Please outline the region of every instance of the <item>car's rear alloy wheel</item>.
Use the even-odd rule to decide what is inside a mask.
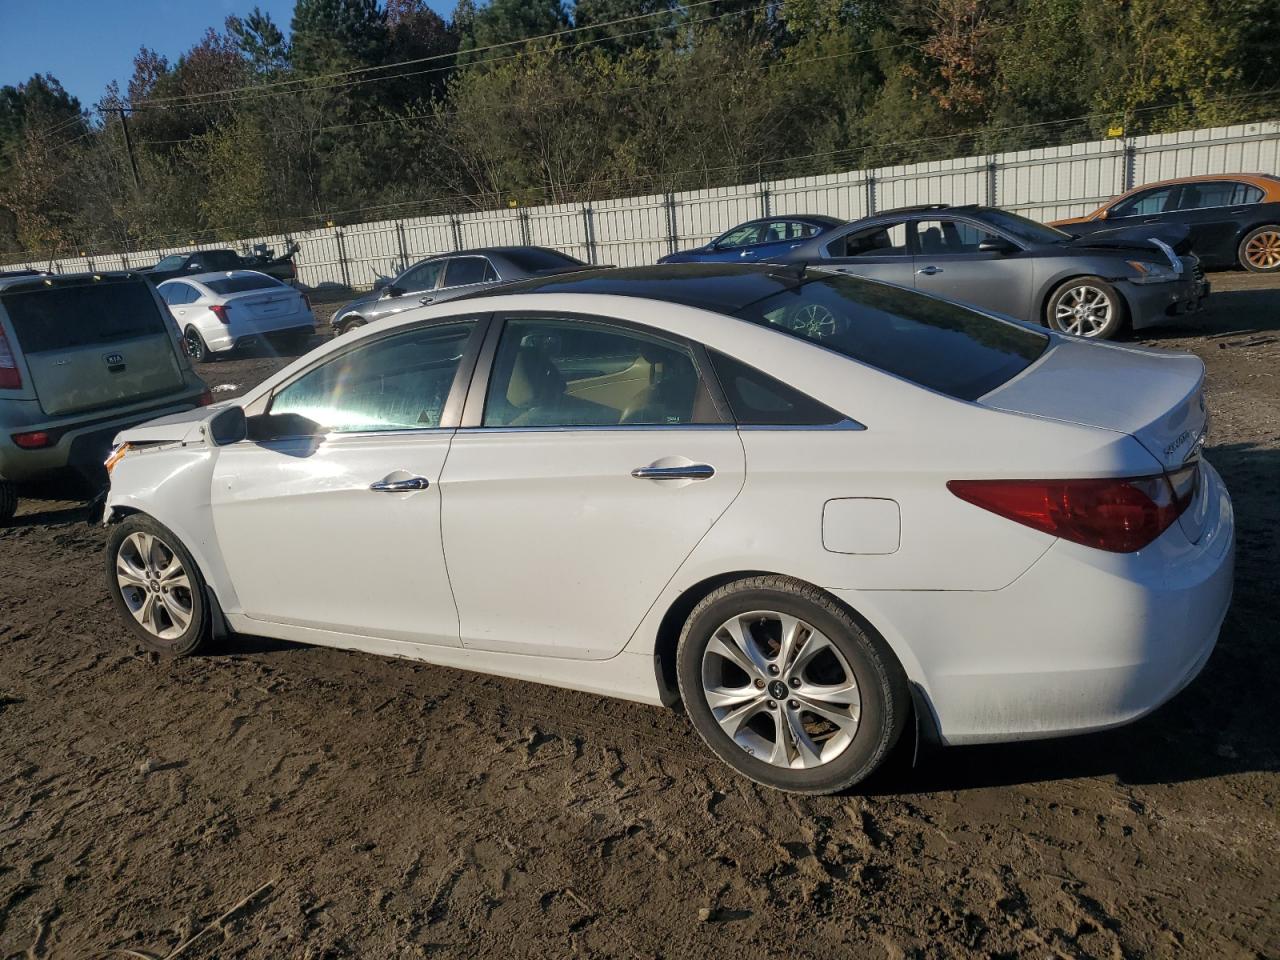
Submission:
[[[113,529],[108,543],[107,562],[108,586],[114,601],[140,641],[150,650],[179,655],[193,652],[207,639],[209,625],[200,574],[190,555],[171,532],[151,519],[135,514]]]
[[[208,349],[202,336],[195,327],[187,327],[184,333],[184,339],[188,355],[192,360],[198,363],[208,362],[210,358]]]
[[[862,629],[842,606],[819,589],[788,577],[754,577],[727,585],[708,596],[692,611],[679,644],[677,669],[682,697],[697,731],[720,757],[746,776],[771,787],[809,793],[834,792],[860,781],[879,765],[898,738],[905,720],[909,696],[900,666],[883,642]]]
[[[6,523],[15,515],[17,506],[17,494],[14,485],[8,481],[0,480],[0,524]]]
[[[1246,270],[1253,272],[1269,272],[1280,271],[1280,225],[1267,225],[1252,230],[1241,242],[1239,250],[1239,261]]]
[[[1098,277],[1084,277],[1068,281],[1053,294],[1048,305],[1047,318],[1049,325],[1060,332],[1085,338],[1108,339],[1116,335],[1122,327],[1124,318],[1123,304],[1115,288]]]

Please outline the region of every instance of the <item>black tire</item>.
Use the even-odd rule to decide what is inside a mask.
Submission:
[[[4,524],[11,520],[15,514],[18,500],[14,485],[7,481],[0,480],[0,524]]]
[[[366,325],[367,321],[359,317],[354,317],[344,321],[338,328],[338,335],[344,335],[362,326]]]
[[[1127,323],[1127,306],[1123,298],[1112,284],[1097,276],[1080,276],[1066,281],[1054,290],[1046,307],[1044,321],[1047,326],[1061,333],[1092,339],[1112,339],[1121,333]],[[1079,318],[1079,327],[1090,332],[1077,332],[1070,328],[1070,318],[1059,318],[1060,309],[1073,309],[1078,305],[1084,312]],[[1105,320],[1098,325],[1095,320],[1104,300],[1106,309]]]
[[[189,326],[184,330],[184,340],[186,344],[189,357],[196,363],[207,363],[214,359],[203,337],[196,328]]]
[[[904,672],[884,640],[859,624],[847,609],[822,590],[797,579],[773,574],[742,579],[720,587],[702,600],[688,616],[677,647],[677,677],[682,700],[695,729],[716,755],[739,773],[766,786],[796,793],[822,794],[842,791],[869,776],[891,752],[906,724],[912,701]],[[749,746],[739,744],[719,723],[707,698],[703,683],[704,656],[715,634],[732,618],[757,611],[771,611],[797,618],[827,638],[838,651],[856,682],[861,710],[847,743],[824,762],[801,768],[779,765],[757,757]],[[743,729],[758,721],[781,737],[782,722],[793,717],[807,726],[820,717],[806,712],[798,700],[776,700],[769,685],[762,692],[774,706],[759,710]],[[808,671],[820,657],[834,655],[829,651],[802,663],[803,657],[793,661],[796,671]],[[750,685],[761,685],[742,672],[748,686],[737,688],[749,692]],[[839,743],[819,740],[820,753]],[[788,678],[784,671],[773,678],[778,681]],[[843,673],[846,667],[831,659]],[[765,630],[763,618],[756,629]]]
[[[212,630],[203,577],[189,552],[172,531],[146,515],[133,514],[111,528],[106,549],[106,581],[113,603],[136,640],[147,649],[164,655],[183,656],[195,653],[209,643]],[[144,569],[136,561],[136,544],[130,540],[136,534],[150,537],[161,546],[153,553],[153,562],[145,566],[145,581],[152,586],[150,590],[122,587],[117,570],[122,561],[132,569]],[[185,590],[177,585],[177,578],[172,578],[175,587],[161,591],[162,579],[155,565],[167,556],[176,557],[188,584]],[[148,592],[153,594],[153,608],[160,608],[151,622],[158,626],[169,625],[165,637],[144,627],[133,611],[145,601]],[[186,627],[179,629],[180,619],[168,612],[189,611]],[[125,596],[126,589],[131,590],[129,598]]]
[[[1273,273],[1280,272],[1280,225],[1271,224],[1258,227],[1250,231],[1241,241],[1238,248],[1238,261],[1246,271],[1258,273]]]

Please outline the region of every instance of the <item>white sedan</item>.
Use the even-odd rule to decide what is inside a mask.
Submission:
[[[306,294],[262,273],[245,269],[215,273],[204,273],[163,282],[156,288],[179,326],[188,355],[198,362],[207,362],[217,355],[269,336],[288,337],[300,343],[309,341],[315,331],[315,320]]]
[[[706,264],[587,272],[510,286],[500,293],[419,309],[317,348],[239,400],[125,430],[117,439],[107,503],[109,587],[125,624],[151,650],[190,654],[211,638],[238,632],[398,656],[659,704],[680,702],[711,749],[739,773],[772,787],[813,793],[840,790],[870,774],[910,724],[947,745],[1046,737],[1121,725],[1153,710],[1193,679],[1212,651],[1233,590],[1233,512],[1224,484],[1200,453],[1206,425],[1202,364],[1196,357],[1074,340],[892,286],[803,268]]]

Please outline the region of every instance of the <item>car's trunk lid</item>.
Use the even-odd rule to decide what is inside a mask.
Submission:
[[[107,276],[100,279],[41,282],[7,290],[1,299],[23,352],[41,408],[49,415],[62,415],[146,399],[184,388],[183,372],[169,328],[147,282],[135,277]]]
[[[1197,460],[1208,421],[1204,395],[1204,366],[1199,357],[1060,338],[1038,361],[1017,377],[983,397],[979,403],[996,409],[1103,428],[1133,436],[1169,473]],[[1200,537],[1203,515],[1198,498],[1182,516],[1183,529],[1194,542]]]
[[[234,312],[250,320],[266,320],[295,313],[301,308],[301,294],[291,289],[281,287],[262,292],[248,292],[225,297],[225,304]]]

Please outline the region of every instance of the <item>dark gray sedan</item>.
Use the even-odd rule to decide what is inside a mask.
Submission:
[[[546,276],[589,267],[583,261],[549,248],[530,246],[514,246],[471,249],[433,256],[413,264],[385,285],[353,300],[336,311],[330,321],[336,333],[340,334],[375,320],[426,304],[441,302],[480,290],[487,286],[514,280]]]
[[[1089,338],[1112,338],[1123,330],[1153,326],[1172,316],[1199,310],[1208,291],[1197,257],[1175,253],[1172,235],[1145,237],[1134,235],[1077,238],[1018,215],[991,207],[931,205],[887,211],[852,223],[807,242],[781,257],[781,262],[799,262],[893,283]]]

